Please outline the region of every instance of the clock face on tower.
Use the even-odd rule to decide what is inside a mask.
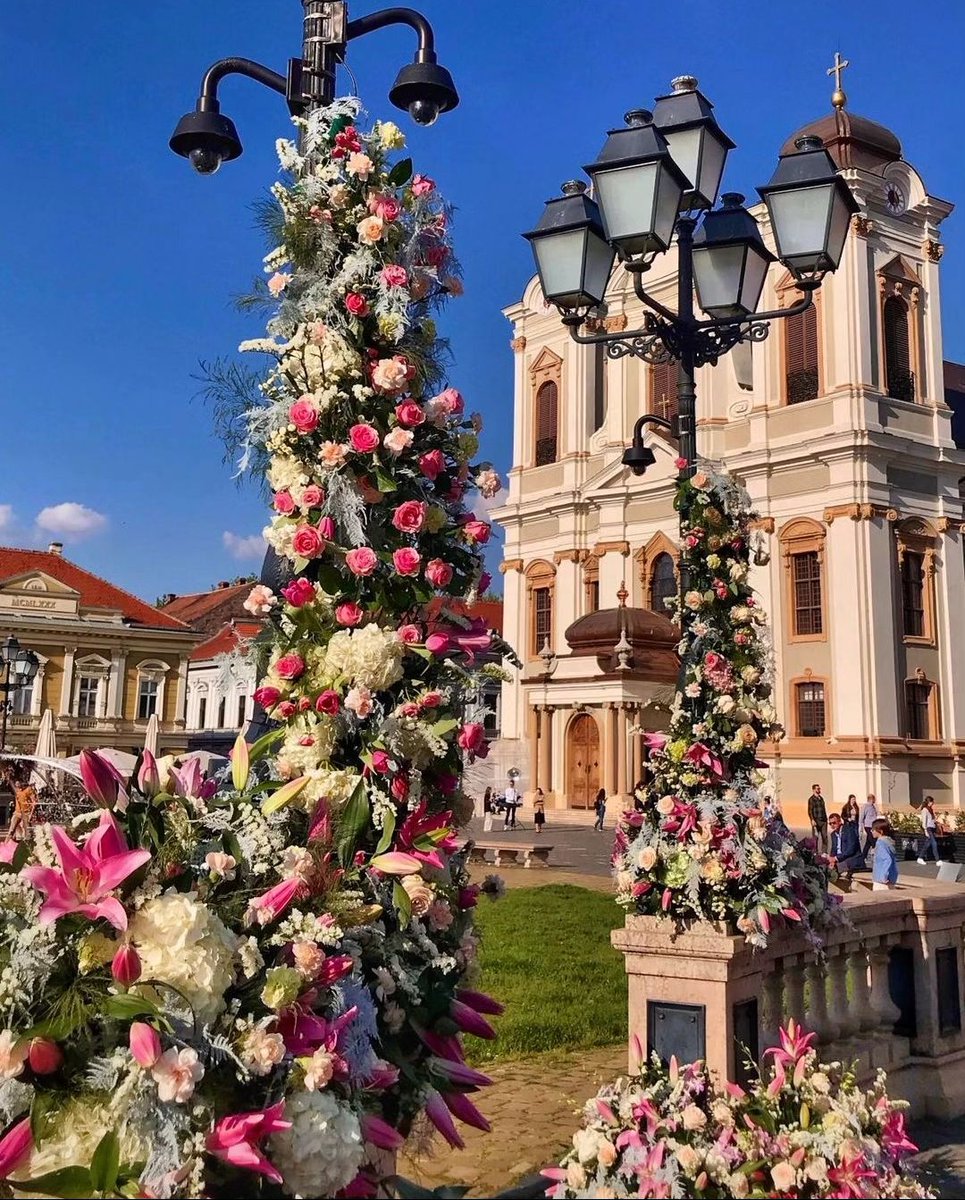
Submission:
[[[903,212],[905,207],[905,197],[901,188],[896,183],[889,183],[887,188],[886,197],[886,204],[889,211],[894,214],[897,215]]]

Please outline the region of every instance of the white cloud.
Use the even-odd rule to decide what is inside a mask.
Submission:
[[[36,526],[46,533],[66,535],[76,538],[81,538],[102,531],[108,524],[108,517],[77,502],[64,502],[60,504],[44,507],[36,517]]]
[[[262,557],[265,551],[266,545],[264,537],[260,534],[245,537],[226,530],[222,536],[223,544],[233,558],[240,560],[254,560]]]
[[[12,528],[14,520],[14,513],[12,505],[6,504],[0,504],[0,532],[7,532]]]

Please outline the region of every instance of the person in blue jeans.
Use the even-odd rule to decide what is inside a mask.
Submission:
[[[934,800],[932,796],[925,796],[920,811],[920,817],[923,833],[919,846],[918,863],[924,865],[927,860],[927,855],[932,855],[935,862],[939,862],[940,858],[936,836],[937,821],[934,811]]]
[[[896,887],[898,878],[898,868],[896,851],[889,822],[880,817],[872,826],[872,835],[875,840],[873,864],[873,890],[891,890]]]

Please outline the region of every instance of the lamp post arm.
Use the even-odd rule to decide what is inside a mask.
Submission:
[[[648,424],[654,424],[668,432],[672,432],[672,423],[668,420],[653,414],[643,414],[636,421],[634,427],[633,438],[634,444],[642,442],[642,435],[644,426]]]
[[[643,270],[648,268],[642,264],[623,264],[633,278],[634,295],[646,306],[650,308],[670,324],[674,324],[677,320],[677,315],[664,305],[649,295],[643,288],[640,276]]]
[[[751,325],[756,323],[789,318],[803,313],[813,305],[814,292],[817,285],[804,286],[805,293],[801,300],[788,307],[731,319],[708,319],[696,323],[695,328],[699,330],[712,328],[717,329],[738,325]]]
[[[382,28],[398,24],[408,25],[417,33],[419,41],[416,61],[434,63],[436,59],[434,33],[430,24],[424,16],[415,10],[404,7],[393,7],[360,17],[348,23],[346,30],[346,40],[350,41]]]
[[[197,107],[198,112],[219,112],[220,108],[217,93],[221,80],[230,74],[239,74],[251,79],[285,96],[287,92],[287,82],[286,77],[252,60],[238,57],[230,57],[218,61],[211,66],[204,75]]]

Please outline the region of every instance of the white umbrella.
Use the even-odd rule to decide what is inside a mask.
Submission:
[[[156,758],[158,754],[159,720],[155,712],[150,717],[146,726],[144,742],[144,749],[149,752]]]
[[[96,749],[96,753],[110,762],[121,775],[129,775],[135,766],[137,759],[135,755],[110,747]],[[79,754],[63,762],[79,771]]]
[[[198,759],[203,772],[208,775],[218,771],[228,762],[227,757],[207,750],[196,750],[177,757],[183,763],[191,759]]]
[[[54,715],[49,706],[43,713],[39,729],[34,755],[38,759],[55,759],[57,755]],[[44,787],[50,785],[50,775],[46,772],[35,769],[31,774],[31,783],[36,787]]]

